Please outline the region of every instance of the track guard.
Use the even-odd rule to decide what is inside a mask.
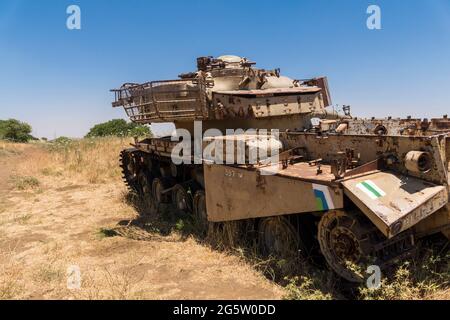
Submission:
[[[345,193],[355,204],[377,227],[386,237],[391,238],[400,233],[412,227],[424,219],[445,206],[448,201],[448,195],[446,187],[432,184],[428,182],[412,177],[404,175],[400,175],[390,172],[382,172],[378,171],[372,173],[344,180],[342,183]]]

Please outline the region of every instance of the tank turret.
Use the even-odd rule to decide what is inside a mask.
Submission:
[[[114,107],[123,107],[132,121],[143,124],[159,122],[174,122],[177,128],[192,129],[194,121],[202,121],[204,130],[214,127],[219,129],[254,128],[280,129],[281,130],[301,128],[308,124],[312,114],[318,114],[325,113],[325,108],[331,104],[327,81],[325,77],[306,80],[297,80],[281,75],[279,69],[268,70],[255,68],[255,63],[245,58],[231,55],[216,57],[198,57],[197,62],[197,71],[180,74],[178,80],[169,80],[148,82],[143,84],[125,84],[119,89],[112,90],[115,94]]]

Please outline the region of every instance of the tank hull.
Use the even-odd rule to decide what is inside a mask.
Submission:
[[[115,91],[114,107],[123,107],[132,121],[143,124],[158,122],[173,122],[178,130],[174,137],[152,138],[136,141],[131,149],[124,150],[121,155],[124,179],[131,189],[156,205],[170,202],[175,208],[191,215],[195,221],[200,221],[203,236],[216,225],[249,223],[256,232],[261,252],[277,255],[284,253],[282,246],[292,253],[304,249],[301,238],[307,220],[322,253],[331,268],[342,277],[353,282],[363,281],[347,263],[363,266],[369,263],[383,266],[413,254],[418,239],[441,232],[448,237],[450,225],[449,201],[450,135],[450,122],[446,116],[440,119],[359,119],[351,117],[349,107],[344,107],[343,113],[330,110],[331,100],[326,77],[303,80],[294,80],[281,76],[279,70],[256,69],[251,62],[243,58],[226,56],[218,59],[199,57],[197,72],[181,75],[179,80],[161,81],[138,84],[126,84]],[[261,138],[261,131],[242,132],[251,129],[268,129]],[[242,158],[236,157],[239,144],[243,149]],[[232,161],[224,163],[216,160],[231,157]],[[254,149],[258,156],[251,162]]]

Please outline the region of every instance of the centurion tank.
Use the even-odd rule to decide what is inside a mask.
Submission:
[[[354,266],[377,265],[382,268],[414,254],[417,241],[428,235],[441,233],[450,238],[449,172],[450,150],[450,122],[447,116],[437,119],[393,119],[361,119],[353,117],[347,105],[339,112],[334,111],[326,77],[299,80],[282,76],[279,69],[268,70],[255,68],[255,63],[245,58],[231,56],[197,58],[197,71],[181,74],[177,80],[154,81],[141,84],[127,83],[116,89],[113,107],[123,107],[131,121],[141,124],[172,122],[178,130],[171,136],[135,140],[131,147],[121,152],[120,157],[125,181],[131,189],[157,206],[163,203],[171,203],[178,209],[192,215],[205,229],[213,224],[241,221],[251,225],[262,253],[277,256],[292,252],[307,252],[315,243],[331,269],[348,281],[359,282],[365,277]],[[243,150],[242,156],[237,156],[238,150]]]

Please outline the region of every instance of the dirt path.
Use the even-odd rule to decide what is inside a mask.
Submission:
[[[282,289],[266,279],[237,257],[214,251],[190,238],[186,240],[176,235],[162,236],[157,233],[148,233],[137,240],[121,236],[107,237],[100,230],[116,227],[136,217],[135,211],[124,202],[125,190],[121,183],[95,184],[74,184],[56,176],[39,177],[40,186],[32,190],[22,191],[13,190],[7,181],[16,165],[27,160],[27,153],[32,151],[26,150],[20,155],[9,155],[0,159],[0,299],[16,298],[35,299],[109,299],[277,299],[283,296]],[[68,290],[67,285],[67,268],[74,266],[80,269],[82,282],[81,289]],[[130,234],[137,231],[130,228]]]

